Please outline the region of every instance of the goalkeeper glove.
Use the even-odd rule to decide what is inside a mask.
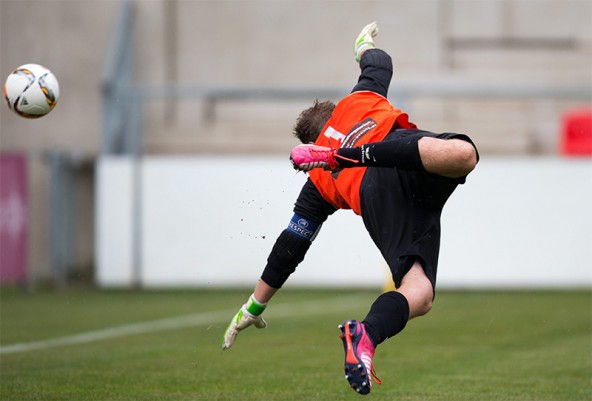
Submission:
[[[239,332],[254,324],[256,328],[262,329],[266,327],[267,325],[264,319],[260,316],[266,308],[266,304],[260,304],[252,294],[247,303],[243,305],[232,319],[223,336],[222,349],[225,350],[229,349],[233,344]]]
[[[378,33],[378,27],[376,22],[372,22],[367,25],[362,29],[355,42],[354,47],[354,53],[357,61],[359,64],[361,57],[362,53],[366,50],[370,48],[375,48],[375,45],[373,39]]]

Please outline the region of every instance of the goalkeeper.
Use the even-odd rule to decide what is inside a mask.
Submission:
[[[387,339],[402,331],[409,320],[429,312],[434,298],[440,239],[440,217],[444,204],[455,189],[475,167],[479,157],[475,146],[467,135],[452,133],[438,134],[420,130],[410,122],[406,113],[393,107],[386,98],[393,72],[390,55],[375,47],[374,38],[379,30],[374,22],[363,28],[355,43],[354,52],[361,71],[358,81],[351,93],[337,104],[316,101],[313,106],[300,113],[293,132],[303,144],[293,148],[290,157],[295,169],[309,172],[309,178],[303,187],[294,207],[294,215],[287,227],[277,238],[254,292],[234,317],[224,334],[222,347],[226,350],[232,346],[239,332],[252,325],[258,328],[267,327],[262,315],[268,302],[301,262],[326,219],[338,209],[351,209],[362,218],[367,230],[389,266],[397,289],[381,294],[374,302],[363,320],[349,320],[339,326],[344,347],[346,379],[359,394],[369,394],[373,382],[380,384],[372,366],[375,348]],[[366,272],[362,267],[358,274],[362,275]]]

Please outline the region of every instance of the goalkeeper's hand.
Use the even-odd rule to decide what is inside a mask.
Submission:
[[[362,53],[366,50],[370,48],[375,48],[374,40],[373,39],[378,33],[378,26],[376,22],[372,22],[367,25],[362,29],[360,33],[356,39],[354,46],[354,53],[357,61],[359,64],[361,57]]]
[[[265,328],[267,324],[261,315],[257,316],[253,315],[247,309],[249,305],[245,303],[232,319],[224,334],[223,338],[222,349],[225,350],[229,349],[233,344],[239,332],[247,328],[252,325],[259,329]]]

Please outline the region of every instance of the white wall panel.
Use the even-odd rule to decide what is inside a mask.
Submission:
[[[146,287],[181,286],[224,286],[253,285],[259,277],[276,237],[286,226],[292,215],[292,207],[306,176],[293,171],[285,157],[223,157],[203,156],[190,158],[168,157],[146,157],[142,164],[141,201],[137,204],[141,209],[141,283]],[[444,209],[439,275],[439,287],[543,287],[592,285],[592,161],[552,158],[489,158],[482,161],[465,186],[459,186]],[[362,221],[350,211],[339,211],[327,221],[304,261],[287,285],[353,286],[381,286],[385,279],[385,264],[365,230]],[[131,164],[117,159],[104,159],[100,164],[98,186],[98,282],[103,285],[128,285],[131,281],[133,254],[133,206],[131,202]]]
[[[96,199],[96,233],[95,237],[96,245],[96,282],[102,286],[129,286],[133,284],[133,186],[133,165],[131,159],[127,157],[104,157],[97,162]]]

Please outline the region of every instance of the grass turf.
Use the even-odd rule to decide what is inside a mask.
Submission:
[[[125,325],[205,312],[224,311],[203,324],[44,349],[0,354],[0,400],[7,400],[294,400],[350,400],[360,397],[347,386],[342,371],[343,354],[336,324],[350,318],[362,318],[378,292],[322,290],[285,290],[277,294],[267,312],[269,328],[264,330],[250,329],[242,333],[231,351],[221,352],[221,335],[232,313],[250,294],[245,290],[221,291],[104,291],[76,288],[62,292],[38,291],[28,294],[5,288],[0,291],[0,346],[38,341]],[[590,291],[440,292],[429,316],[411,321],[403,333],[379,346],[375,359],[376,370],[385,384],[374,387],[370,397],[375,400],[554,400],[592,400],[592,296]]]

